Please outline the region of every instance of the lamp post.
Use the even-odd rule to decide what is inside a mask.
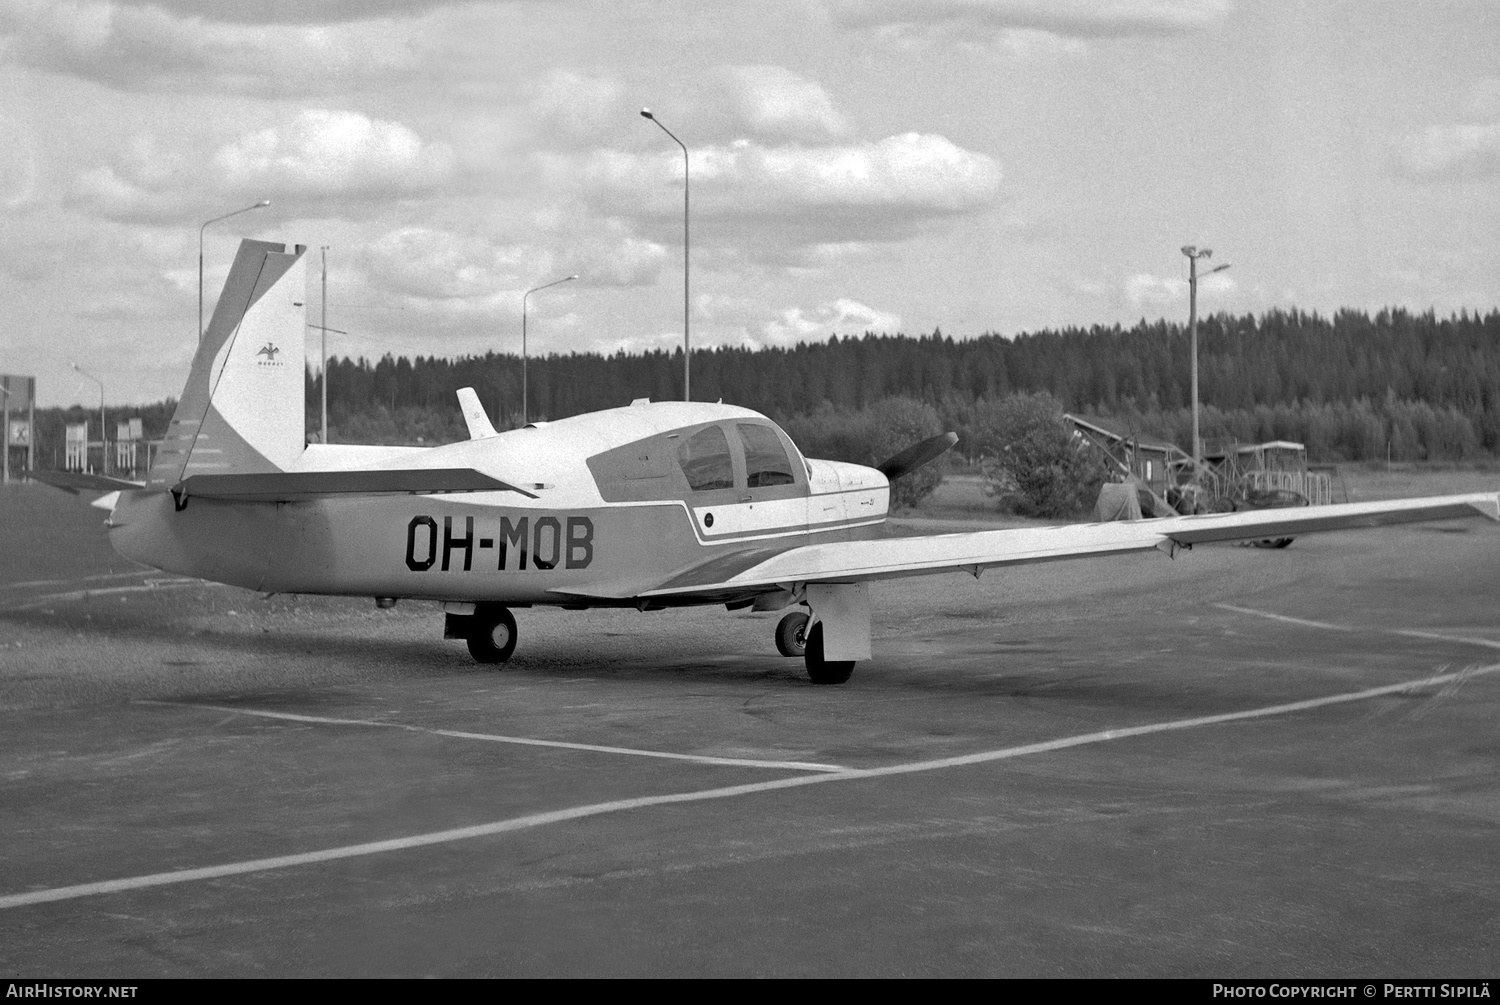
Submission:
[[[1196,321],[1196,291],[1198,279],[1197,266],[1198,259],[1212,257],[1212,249],[1189,245],[1182,248],[1182,253],[1188,257],[1190,265],[1190,310],[1189,325],[1191,364],[1192,429],[1192,449],[1195,466],[1200,463],[1202,454],[1199,419],[1199,387]],[[1205,276],[1229,269],[1231,264],[1226,263],[1204,273]]]
[[[0,386],[0,394],[4,394],[4,421],[3,438],[3,468],[3,473],[0,473],[0,483],[9,483],[10,418],[10,403],[11,393],[4,386]]]
[[[107,428],[105,424],[104,387],[102,380],[85,371],[76,362],[72,364],[72,369],[87,378],[99,384],[100,392],[101,446],[101,474],[108,474],[107,445]]]
[[[675,142],[681,147],[684,155],[684,213],[683,217],[684,231],[684,401],[690,400],[690,348],[689,325],[690,318],[689,267],[689,162],[688,151],[685,145],[653,115],[649,109],[644,108],[640,111],[641,116],[653,122]]]
[[[523,341],[522,347],[523,367],[523,426],[529,421],[528,375],[527,328],[527,299],[531,294],[579,278],[576,274],[527,290],[523,295],[522,331]]]
[[[321,421],[320,444],[328,445],[327,399],[328,391],[328,359],[326,347],[327,323],[326,311],[327,305],[327,254],[328,246],[321,246],[322,259],[320,347],[321,393]]]
[[[198,266],[198,324],[199,340],[201,341],[204,332],[203,315],[204,232],[209,225],[249,211],[270,206],[270,200],[263,200],[254,204],[209,220],[200,225]]]

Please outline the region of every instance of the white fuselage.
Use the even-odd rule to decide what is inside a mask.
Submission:
[[[668,579],[774,549],[870,536],[887,516],[888,484],[882,473],[860,465],[805,459],[784,433],[759,413],[731,406],[673,402],[641,403],[433,448],[311,446],[289,467],[291,472],[468,468],[505,482],[520,491],[362,495],[283,502],[234,502],[195,497],[179,510],[167,492],[124,493],[112,519],[112,542],[123,555],[164,569],[266,591],[573,605],[623,603]],[[725,444],[727,455],[698,457],[691,445],[704,441]]]

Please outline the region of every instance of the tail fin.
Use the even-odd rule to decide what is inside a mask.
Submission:
[[[284,245],[243,239],[208,326],[199,343],[185,388],[147,479],[147,487],[170,487],[189,475],[285,471],[305,449],[304,357],[305,335],[305,246],[299,245],[289,254]]]

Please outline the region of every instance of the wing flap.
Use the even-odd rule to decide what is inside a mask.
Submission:
[[[984,568],[1157,550],[1171,554],[1178,546],[1298,535],[1343,529],[1481,516],[1500,521],[1500,493],[1479,494],[1109,523],[1014,529],[892,539],[827,543],[793,548],[743,562],[733,556],[680,574],[640,596],[676,596],[800,583],[848,582],[958,571],[977,573]],[[724,574],[710,583],[715,572]]]
[[[433,468],[388,470],[289,472],[246,474],[193,475],[173,486],[172,491],[181,503],[190,498],[204,498],[243,502],[287,502],[342,495],[415,494],[504,491],[516,492],[529,498],[538,498],[532,493],[470,468]]]
[[[34,470],[26,473],[29,478],[76,495],[84,491],[98,491],[105,492],[144,488],[145,483],[90,473],[49,470]]]
[[[642,596],[660,596],[722,591],[727,588],[751,588],[801,582],[850,582],[1042,562],[1072,558],[1147,551],[1161,547],[1168,539],[1144,522],[1045,528],[1027,528],[942,535],[817,544],[791,549],[759,562],[741,572],[716,583],[683,582],[693,571]]]

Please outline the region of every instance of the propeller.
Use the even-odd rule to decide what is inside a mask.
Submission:
[[[954,432],[946,432],[921,441],[904,449],[876,467],[889,480],[893,480],[911,472],[944,454],[958,442],[958,435]]]

